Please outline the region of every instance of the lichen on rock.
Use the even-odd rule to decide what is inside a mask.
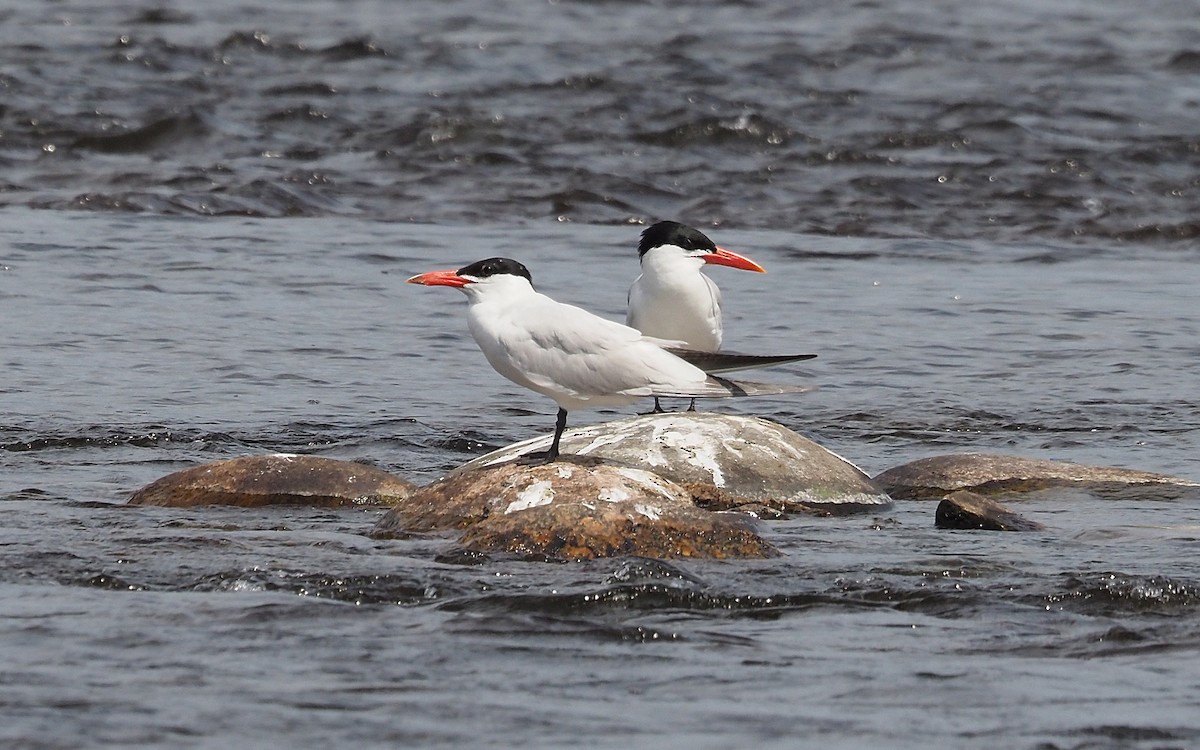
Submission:
[[[550,464],[533,464],[517,460],[459,470],[420,489],[388,511],[371,534],[383,538],[436,530],[464,530],[459,543],[470,550],[508,553],[569,560],[628,555],[658,558],[685,557],[710,558],[771,557],[779,552],[757,534],[753,519],[741,513],[714,513],[695,507],[687,490],[651,472],[628,467],[611,466],[595,459],[566,457]]]

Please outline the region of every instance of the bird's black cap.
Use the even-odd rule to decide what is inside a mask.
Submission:
[[[523,264],[509,258],[495,257],[475,262],[460,269],[456,273],[460,276],[469,276],[477,278],[484,278],[497,275],[506,274],[524,277],[532,283],[531,274]]]
[[[661,221],[649,227],[642,233],[639,248],[639,258],[653,248],[665,245],[674,245],[689,250],[716,251],[716,245],[703,233],[689,226],[673,221]]]

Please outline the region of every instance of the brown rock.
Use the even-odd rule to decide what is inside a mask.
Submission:
[[[181,507],[215,504],[254,507],[270,505],[348,506],[365,505],[390,505],[408,496],[413,490],[412,484],[379,469],[356,463],[314,456],[274,454],[242,457],[205,464],[170,474],[136,491],[129,500],[129,504]]]
[[[937,456],[918,460],[882,472],[873,479],[895,499],[937,499],[954,490],[967,489],[980,493],[1025,492],[1055,487],[1072,486],[1100,493],[1108,492],[1132,486],[1175,487],[1200,487],[1200,483],[1164,475],[1117,468],[1095,466],[994,454],[968,453]]]
[[[971,530],[978,529],[998,531],[1029,531],[1040,530],[1044,528],[1042,524],[1025,518],[1002,504],[977,493],[960,490],[947,495],[938,505],[935,515],[935,527],[945,529],[962,529]]]
[[[838,514],[867,511],[876,512],[890,505],[892,500],[859,469],[822,446],[774,422],[765,419],[707,412],[675,412],[639,416],[571,430],[562,436],[561,453],[596,458],[613,465],[641,468],[690,489],[704,507],[716,510],[737,509],[749,505],[790,513]],[[502,462],[532,451],[545,450],[550,442],[549,435],[509,446],[467,463],[460,471]]]
[[[414,532],[442,529],[466,529],[460,544],[472,550],[503,552],[569,560],[626,555],[660,558],[683,557],[715,558],[770,557],[779,552],[755,533],[753,519],[743,514],[710,512],[694,507],[686,490],[645,470],[607,465],[591,459],[563,458],[551,464],[525,464],[517,461],[457,471],[421,489],[388,511],[371,534],[383,538]]]

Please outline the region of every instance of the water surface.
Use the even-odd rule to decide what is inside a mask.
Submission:
[[[977,449],[1199,477],[1197,249],[1197,39],[1191,3],[841,4],[815,8],[777,3],[328,3],[114,6],[17,0],[0,11],[0,706],[0,740],[14,747],[665,747],[1189,747],[1199,744],[1200,496],[1188,489],[1104,496],[1046,490],[1012,504],[1047,530],[1023,535],[936,531],[932,504],[904,503],[876,516],[785,521],[763,531],[787,555],[764,562],[610,560],[568,565],[463,554],[441,537],[372,541],[376,510],[125,507],[132,491],[172,471],[206,461],[280,449],[368,462],[422,483],[480,453],[551,429],[554,404],[496,376],[466,335],[461,294],[403,285],[408,275],[502,254],[526,262],[543,292],[620,320],[642,221],[685,220],[770,269],[766,276],[714,269],[727,301],[728,346],[750,352],[812,351],[820,358],[760,376],[821,386],[811,395],[727,402],[710,408],[777,419],[874,472],[924,456]],[[628,415],[631,409],[572,413],[574,425]]]

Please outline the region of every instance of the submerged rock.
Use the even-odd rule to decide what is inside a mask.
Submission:
[[[936,528],[973,530],[977,529],[999,531],[1031,531],[1044,529],[1043,525],[1035,521],[1029,520],[1002,504],[982,495],[964,490],[960,490],[947,495],[938,505],[935,515],[935,524]]]
[[[777,555],[777,550],[756,534],[753,519],[741,513],[714,513],[694,507],[688,491],[652,473],[635,468],[607,465],[595,460],[564,457],[552,464],[528,464],[517,461],[461,469],[417,491],[388,511],[373,530],[372,536],[385,538],[429,530],[466,529],[460,543],[470,550],[511,553],[569,560],[628,555],[658,558],[686,557],[709,558],[759,558]]]
[[[835,514],[878,510],[891,504],[891,498],[857,467],[820,445],[770,420],[705,412],[676,412],[638,416],[567,431],[561,439],[562,454],[597,458],[608,464],[644,469],[687,488],[703,507],[714,509],[760,508],[768,512]],[[517,443],[469,462],[457,471],[471,471],[479,467],[499,464],[520,455],[549,448],[549,435]]]
[[[979,493],[1024,492],[1062,486],[1072,486],[1103,493],[1133,486],[1146,487],[1200,487],[1200,483],[1166,475],[1115,468],[994,454],[968,453],[936,456],[914,461],[882,472],[873,479],[895,499],[937,499],[954,490],[969,489]]]
[[[215,504],[251,507],[274,505],[343,506],[352,505],[390,505],[408,496],[414,489],[413,485],[380,469],[356,463],[314,456],[282,454],[241,457],[209,463],[172,473],[136,491],[129,500],[128,504],[181,507]]]

